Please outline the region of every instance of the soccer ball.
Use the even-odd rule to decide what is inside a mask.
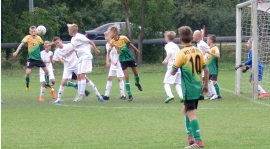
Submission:
[[[37,28],[37,34],[41,36],[45,35],[46,31],[46,30],[45,26],[41,25],[40,24]]]

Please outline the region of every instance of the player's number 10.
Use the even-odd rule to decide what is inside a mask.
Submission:
[[[201,56],[197,55],[196,54],[195,59],[194,61],[192,55],[189,61],[191,62],[192,68],[192,74],[194,77],[194,72],[195,70],[197,74],[200,75],[202,70],[200,62],[202,61],[200,61],[200,57]]]

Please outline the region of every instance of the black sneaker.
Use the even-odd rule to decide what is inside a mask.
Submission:
[[[90,93],[88,90],[85,90],[85,96],[87,97]]]
[[[135,87],[136,85],[141,92],[142,90],[142,88],[140,84],[139,83],[135,83]]]
[[[133,96],[131,95],[129,95],[129,99],[128,100],[129,102],[133,100]]]
[[[126,100],[126,97],[124,96],[122,96],[118,99],[125,100]]]
[[[109,97],[108,96],[100,95],[102,96],[104,100],[109,100]]]
[[[78,84],[75,84],[74,88],[77,90],[78,90]]]
[[[222,100],[222,97],[220,96],[219,95],[217,99],[219,100]]]

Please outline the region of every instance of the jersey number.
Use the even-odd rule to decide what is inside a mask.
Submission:
[[[200,75],[202,71],[200,57],[201,56],[197,55],[196,56],[194,61],[192,56],[189,61],[191,62],[192,68],[192,74],[194,77],[194,74],[195,70],[197,74]]]

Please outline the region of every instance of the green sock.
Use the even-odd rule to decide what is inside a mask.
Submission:
[[[28,76],[25,77],[26,83],[29,83],[30,81],[30,77]]]
[[[188,116],[184,116],[185,124],[186,131],[188,135],[192,135],[191,134],[190,122]]]
[[[66,82],[66,86],[71,87],[75,87],[76,85],[76,83],[68,81]]]
[[[218,96],[220,96],[220,91],[218,83],[217,83],[215,84],[214,85],[215,89]]]
[[[138,76],[134,76],[135,82],[137,84],[139,84],[140,79],[139,74]]]
[[[198,120],[196,118],[194,121],[193,119],[190,123],[191,129],[191,131],[195,139],[195,141],[201,140],[200,136],[200,132]]]
[[[46,75],[45,76],[46,85],[50,84],[49,83],[49,77],[50,76]]]
[[[131,94],[131,90],[130,83],[128,82],[126,82],[125,85],[128,95],[133,95]]]

